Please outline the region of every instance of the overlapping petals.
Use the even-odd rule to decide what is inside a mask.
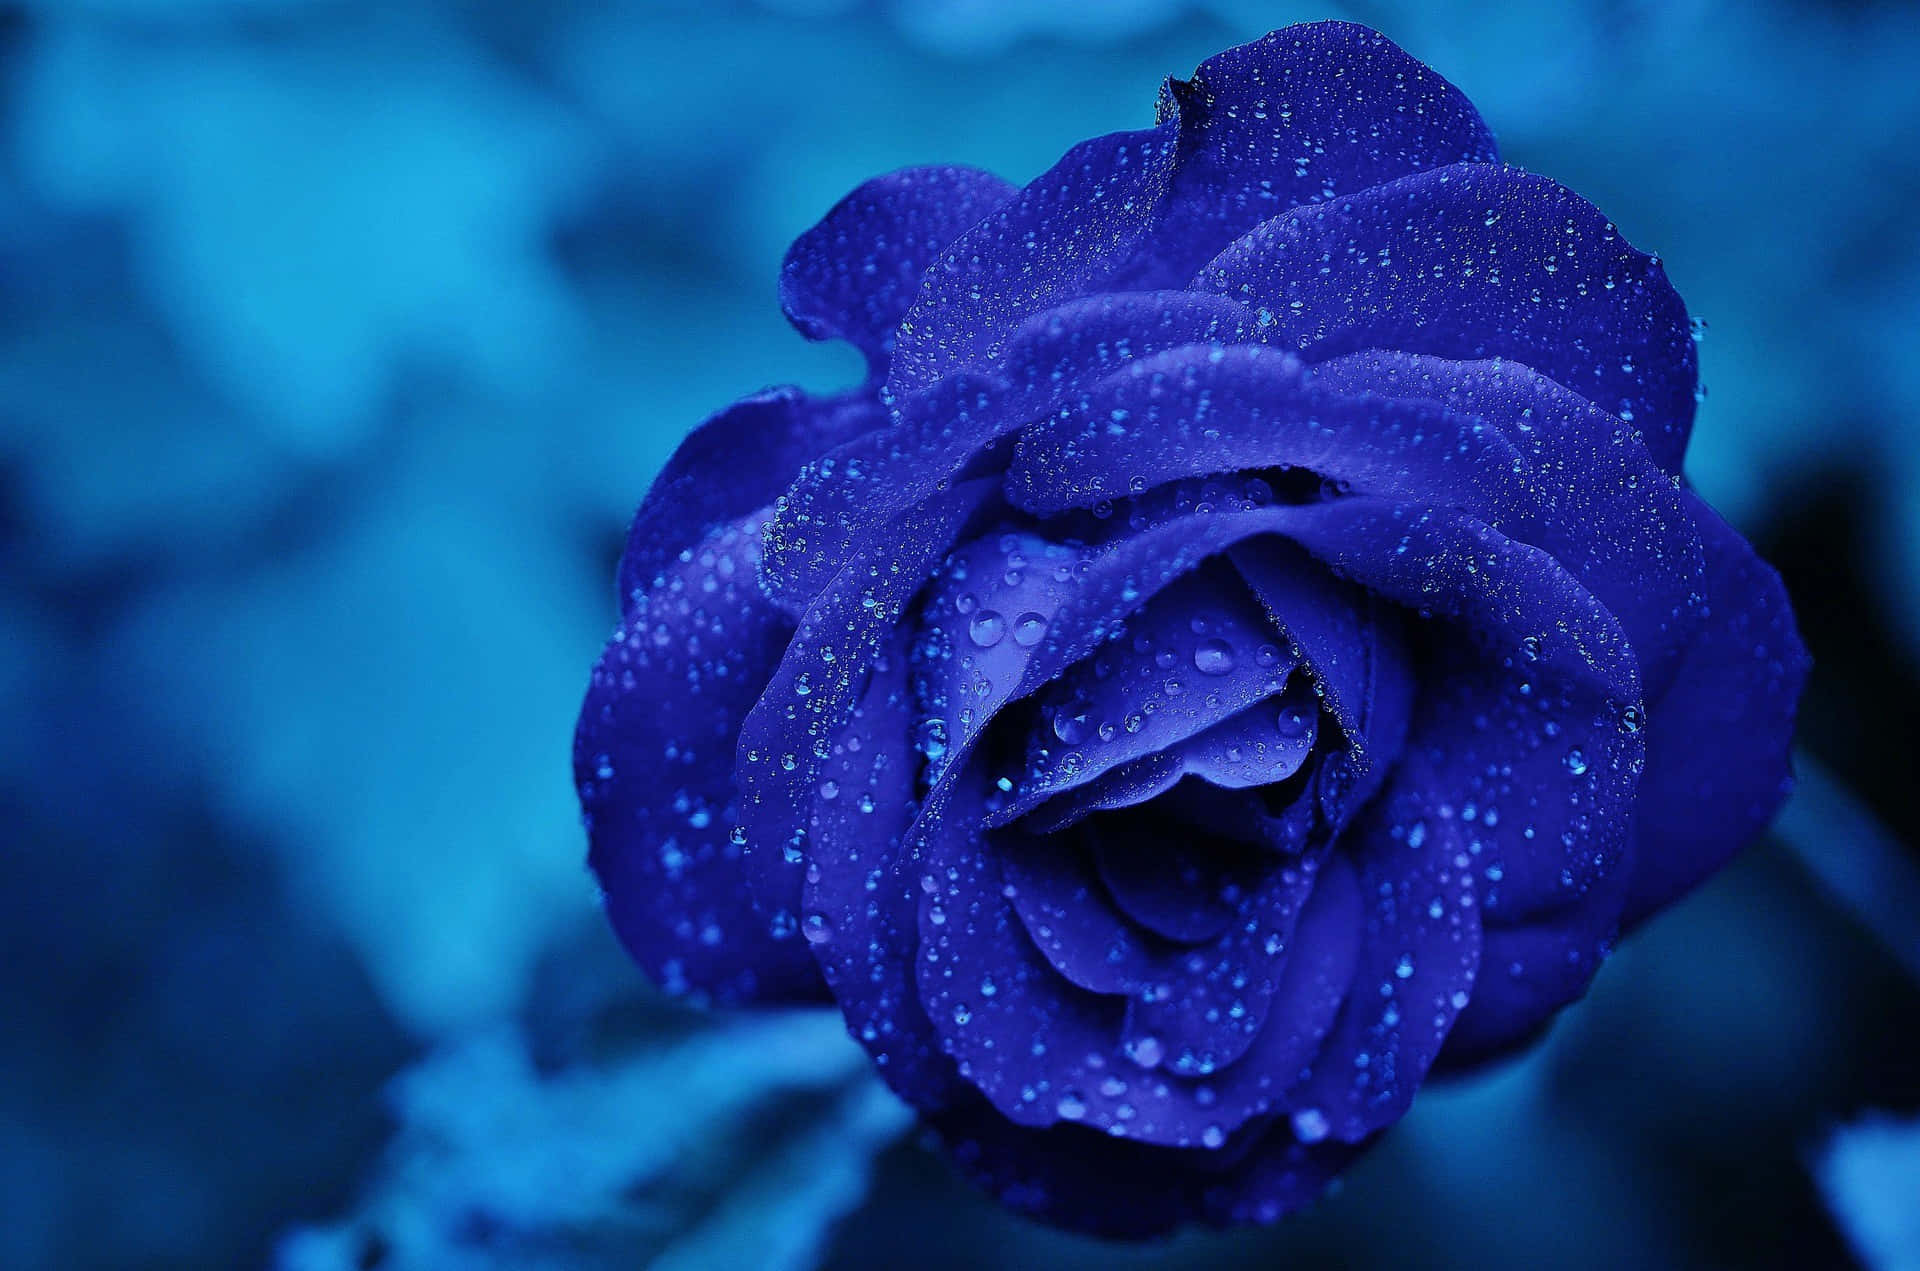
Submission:
[[[1485,126],[1456,89],[1365,28],[1329,23],[1278,31],[1166,86],[1156,127],[1087,141],[1022,190],[969,168],[914,168],[861,186],[792,247],[781,275],[782,306],[804,335],[851,341],[868,359],[868,382],[833,399],[774,389],[721,413],[681,447],[638,514],[622,571],[623,622],[596,670],[574,751],[597,871],[622,940],[661,983],[726,999],[831,997],[888,1082],[947,1139],[960,1166],[1017,1208],[1080,1227],[1137,1235],[1190,1219],[1266,1222],[1305,1203],[1401,1114],[1432,1070],[1469,1065],[1523,1043],[1584,990],[1618,935],[1702,879],[1762,827],[1786,789],[1785,753],[1806,664],[1779,581],[1677,477],[1694,411],[1695,355],[1687,314],[1660,267],[1571,191],[1499,163]]]

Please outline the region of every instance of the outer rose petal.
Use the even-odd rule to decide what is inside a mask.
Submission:
[[[1645,754],[1644,737],[1625,726],[1622,703],[1535,671],[1522,655],[1493,666],[1483,654],[1455,647],[1436,658],[1421,715],[1409,736],[1408,751],[1423,760],[1423,780],[1452,813],[1479,896],[1482,935],[1481,970],[1471,999],[1446,1043],[1449,1064],[1487,1055],[1533,1032],[1550,1014],[1581,995],[1612,945],[1633,866],[1632,817]]]
[[[755,910],[746,887],[741,849],[729,838],[737,817],[733,770],[735,737],[787,642],[791,624],[759,595],[755,581],[760,516],[721,526],[629,597],[627,619],[596,666],[574,740],[574,769],[590,839],[590,863],[601,884],[609,918],[626,948],[655,981],[672,991],[700,990],[718,1000],[815,998],[824,986],[788,912],[781,939],[768,915]]]
[[[1206,259],[1261,220],[1294,206],[1448,163],[1495,158],[1494,141],[1460,91],[1376,32],[1346,23],[1320,23],[1289,28],[1207,60],[1189,82],[1168,81],[1157,128],[1096,138],[1081,144],[951,247],[903,322],[890,385],[897,395],[925,386],[960,367],[994,357],[1010,331],[1032,313],[1091,292],[1181,287]]]
[[[904,724],[912,709],[904,631],[899,633],[874,659],[869,683],[824,762],[812,798],[802,928],[851,1033],[869,1049],[889,1087],[922,1110],[944,1106],[960,1085],[921,1006],[911,967],[919,940],[913,898],[919,894],[921,869],[904,848],[917,812],[918,759]]]
[[[794,911],[800,904],[813,804],[824,767],[869,683],[875,662],[895,646],[894,631],[904,611],[968,521],[995,496],[992,482],[972,481],[955,486],[899,518],[896,538],[855,556],[807,608],[758,701],[754,702],[740,728],[735,774],[740,789],[748,881],[758,905],[766,912]]]
[[[1548,551],[1613,613],[1633,645],[1646,697],[1662,694],[1678,667],[1679,655],[1699,627],[1704,565],[1696,529],[1681,505],[1682,493],[1629,425],[1532,369],[1500,360],[1461,362],[1418,355],[1370,350],[1316,366],[1315,379],[1324,386],[1391,397],[1405,396],[1441,404],[1457,425],[1462,415],[1509,438],[1524,462],[1523,498],[1497,497],[1488,489],[1465,508],[1509,536]]]
[[[986,449],[1033,418],[1050,412],[1082,383],[1133,359],[1197,341],[1235,341],[1251,328],[1250,315],[1234,301],[1185,291],[1090,297],[1035,316],[1014,333],[1003,362],[950,377],[897,403],[894,426],[861,438],[808,466],[781,502],[769,532],[769,554],[764,567],[767,588],[796,613],[855,552],[885,541],[893,519],[932,495]]]
[[[1118,1140],[1081,1126],[1061,1125],[1039,1131],[1008,1122],[976,1095],[972,1101],[930,1118],[963,1172],[1010,1208],[1067,1227],[1111,1237],[1153,1236],[1197,1215],[1216,1223],[1270,1222],[1312,1202],[1363,1149],[1331,1140],[1309,1147],[1296,1142],[1282,1129],[1270,1130],[1229,1152],[1206,1148],[1179,1149]]]
[[[1507,538],[1472,518],[1433,509],[1354,497],[1297,509],[1284,533],[1328,564],[1334,571],[1382,597],[1422,613],[1443,615],[1497,646],[1524,648],[1529,639],[1543,673],[1559,675],[1627,703],[1638,699],[1638,668],[1615,619],[1559,563],[1545,553]]]
[[[885,422],[885,416],[875,403],[857,394],[825,398],[812,397],[795,388],[773,388],[739,401],[706,420],[681,443],[654,481],[632,523],[619,572],[623,611],[634,595],[710,529],[766,508],[791,482],[802,466],[819,454]]]
[[[1778,575],[1715,513],[1690,492],[1682,497],[1706,545],[1708,619],[1687,651],[1671,689],[1647,708],[1647,769],[1636,814],[1637,864],[1623,920],[1631,926],[1708,877],[1767,824],[1790,788],[1788,753],[1799,696],[1811,665]]]
[[[1201,271],[1195,285],[1262,307],[1276,326],[1272,339],[1316,362],[1367,348],[1388,348],[1458,359],[1505,357],[1531,367],[1642,430],[1657,462],[1677,473],[1694,417],[1697,356],[1686,311],[1657,260],[1634,250],[1586,200],[1547,179],[1492,164],[1462,164],[1387,183],[1336,201],[1297,209],[1254,228]]]
[[[814,227],[791,244],[779,277],[781,305],[790,320],[808,339],[845,339],[862,349],[874,379],[885,378],[895,328],[917,294],[927,269],[958,235],[1015,194],[1017,188],[987,172],[962,166],[909,167],[868,181],[846,196]]]

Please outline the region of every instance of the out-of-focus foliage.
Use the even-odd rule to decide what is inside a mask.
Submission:
[[[858,373],[851,353],[803,344],[777,314],[773,280],[786,243],[859,179],[905,163],[960,160],[1029,179],[1079,137],[1145,122],[1159,77],[1285,21],[1348,16],[1377,25],[1460,84],[1490,118],[1510,158],[1575,186],[1666,262],[1709,334],[1692,478],[1745,529],[1791,543],[1812,489],[1840,467],[1863,474],[1836,517],[1865,537],[1852,551],[1802,550],[1808,579],[1859,575],[1873,604],[1835,608],[1822,674],[1870,668],[1827,734],[1887,753],[1845,714],[1855,700],[1899,716],[1886,673],[1920,650],[1920,371],[1906,347],[1920,320],[1920,242],[1909,229],[1920,173],[1920,10],[1893,3],[1591,1],[1545,6],[1397,2],[830,0],[515,3],[510,0],[48,0],[0,12],[0,710],[0,806],[10,830],[0,870],[0,1265],[77,1267],[246,1265],[300,1223],[286,1256],[327,1259],[379,1222],[396,1257],[484,1256],[443,1224],[484,1200],[522,1235],[597,1258],[672,1247],[684,1258],[800,1259],[849,1203],[886,1118],[823,1050],[758,1063],[785,1034],[643,1010],[626,1045],[546,1051],[547,1020],[584,991],[638,999],[638,976],[577,953],[599,929],[566,769],[574,709],[612,614],[611,578],[624,520],[672,444],[712,406],[774,381],[829,387]],[[1300,1225],[1123,1253],[1024,1228],[975,1199],[911,1147],[883,1156],[876,1199],[827,1239],[833,1264],[1236,1265],[1338,1250],[1349,1264],[1435,1263],[1700,1266],[1841,1256],[1795,1148],[1864,1106],[1920,1107],[1910,1047],[1920,1003],[1882,953],[1823,909],[1793,867],[1763,852],[1642,935],[1545,1051],[1501,1079],[1427,1099],[1397,1144]],[[814,1091],[769,1155],[735,1154],[721,1107],[755,1107],[768,1087]],[[617,1182],[662,1177],[657,1150],[709,1098],[711,1154],[650,1210]],[[392,1147],[373,1093],[426,1055],[396,1089]],[[811,1133],[866,1126],[813,1159]]]
[[[1853,1246],[1872,1271],[1913,1271],[1920,1266],[1920,1121],[1871,1118],[1838,1130],[1826,1147],[1817,1169],[1820,1181]]]
[[[853,1047],[836,1015],[818,1011],[740,1019],[612,1060],[539,1074],[519,1036],[491,1032],[464,1040],[406,1074],[392,1090],[399,1131],[370,1195],[355,1218],[336,1227],[293,1234],[279,1252],[283,1271],[351,1271],[372,1259],[393,1268],[651,1267],[684,1271],[707,1267],[754,1266],[774,1271],[814,1266],[829,1224],[862,1199],[871,1155],[904,1129],[910,1114],[869,1076],[865,1053]]]

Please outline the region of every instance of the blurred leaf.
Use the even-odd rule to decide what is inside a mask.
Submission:
[[[1877,1114],[1835,1132],[1815,1166],[1815,1175],[1838,1222],[1863,1261],[1874,1271],[1920,1271],[1920,1119],[1902,1121]]]
[[[864,1197],[872,1157],[904,1130],[911,1116],[872,1076],[864,1053],[848,1039],[837,1013],[811,1011],[716,1018],[701,1032],[602,1064],[540,1074],[517,1035],[491,1032],[449,1047],[399,1079],[392,1093],[399,1129],[380,1174],[357,1214],[334,1226],[301,1230],[282,1242],[281,1271],[331,1271],[350,1268],[703,1267],[805,1268],[813,1265],[830,1226]]]

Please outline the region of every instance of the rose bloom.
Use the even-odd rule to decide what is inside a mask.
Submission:
[[[1309,1201],[1407,1108],[1425,1077],[1511,1051],[1582,994],[1617,937],[1706,877],[1761,829],[1784,795],[1793,712],[1808,664],[1778,579],[1679,475],[1696,403],[1696,344],[1664,270],[1572,191],[1499,162],[1490,132],[1460,92],[1372,30],[1327,22],[1290,28],[1217,56],[1162,92],[1157,126],[1085,141],[1024,189],[965,167],[909,168],[862,185],[792,246],[780,278],[783,308],[806,336],[849,340],[866,354],[867,382],[836,397],[773,389],[720,411],[682,444],[639,508],[620,572],[621,622],[594,671],[575,742],[576,775],[609,918],[637,962],[666,989],[720,1002],[827,1001],[968,1173],[1020,1211],[1111,1235],[1275,1218]]]

